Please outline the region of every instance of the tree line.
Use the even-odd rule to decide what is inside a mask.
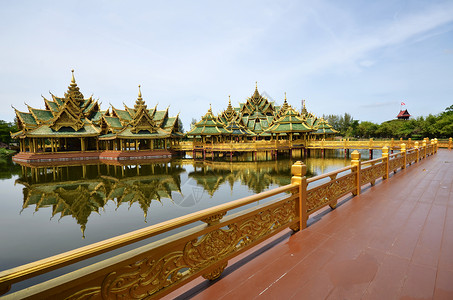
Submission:
[[[446,138],[453,137],[453,104],[445,109],[442,113],[435,115],[430,114],[425,117],[419,117],[406,120],[400,120],[398,119],[386,121],[380,124],[367,121],[354,120],[350,114],[346,113],[343,115],[331,115],[323,116],[335,130],[339,131],[338,135],[348,138],[402,138],[423,139],[424,137],[435,138]]]

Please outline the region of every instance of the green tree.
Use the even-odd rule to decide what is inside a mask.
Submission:
[[[355,136],[363,138],[369,138],[374,137],[376,136],[376,132],[378,128],[378,125],[374,123],[367,121],[363,121],[359,123],[356,129]]]
[[[4,143],[8,144],[12,141],[11,140],[10,132],[16,132],[17,130],[17,128],[15,124],[1,120],[0,121],[0,141]]]

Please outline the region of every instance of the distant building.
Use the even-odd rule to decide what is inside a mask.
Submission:
[[[403,110],[400,110],[399,114],[397,115],[397,119],[399,119],[408,120],[411,115],[408,113],[407,109]]]

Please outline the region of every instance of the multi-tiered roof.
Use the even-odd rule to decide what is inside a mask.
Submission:
[[[101,116],[103,114],[97,101],[92,98],[85,99],[76,83],[72,70],[72,79],[67,91],[62,99],[51,94],[52,100],[44,98],[45,105],[45,109],[36,109],[27,105],[29,113],[15,109],[17,123],[19,131],[11,135],[16,138],[35,137],[87,137],[99,135],[100,131],[98,124]]]
[[[15,109],[19,131],[12,134],[12,138],[20,138],[24,140],[31,139],[29,143],[21,143],[21,151],[26,151],[25,146],[29,147],[31,152],[36,152],[37,144],[41,145],[41,151],[45,151],[45,142],[38,143],[37,139],[52,139],[56,141],[61,138],[72,138],[68,147],[65,142],[65,150],[77,150],[76,138],[91,138],[86,141],[89,148],[93,149],[98,137],[100,140],[123,139],[165,139],[183,136],[179,131],[180,125],[179,115],[171,118],[168,114],[168,110],[158,111],[157,106],[149,110],[143,99],[139,86],[138,97],[133,108],[126,107],[122,111],[112,106],[112,111],[101,111],[99,103],[91,97],[86,100],[80,91],[74,77],[73,69],[71,82],[64,97],[57,97],[51,94],[51,99],[44,98],[45,109],[36,109],[28,106],[28,112],[23,112]],[[62,143],[51,149],[58,151],[62,148]],[[87,147],[81,146],[79,150],[87,150]]]
[[[251,97],[247,98],[245,103],[239,103],[239,107],[232,107],[230,98],[227,108],[215,117],[210,109],[206,115],[202,117],[201,121],[195,124],[193,129],[187,134],[190,136],[233,135],[251,137],[255,136],[264,137],[276,134],[308,134],[319,131],[325,134],[333,134],[336,132],[326,121],[319,119],[313,114],[307,112],[304,102],[302,114],[290,106],[287,101],[286,96],[282,105],[278,106],[260,94],[256,85],[255,90]]]
[[[157,104],[153,109],[148,109],[146,104],[142,97],[141,91],[139,85],[139,90],[138,97],[133,108],[130,108],[124,105],[125,109],[123,111],[112,106],[112,110],[111,115],[103,115],[101,122],[103,136],[99,139],[113,139],[117,138],[128,139],[145,139],[166,138],[174,136],[180,136],[179,129],[179,114],[175,117],[169,117],[168,113],[168,109],[161,111],[157,111]]]

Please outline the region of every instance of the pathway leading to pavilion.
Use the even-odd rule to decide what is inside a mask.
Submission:
[[[334,210],[320,215],[311,220],[312,224],[307,229],[292,235],[287,231],[278,235],[266,244],[252,249],[232,261],[219,279],[213,282],[200,278],[168,295],[165,299],[379,299],[453,299],[453,151],[440,149],[437,154],[392,175],[388,180],[380,181],[373,187],[365,187],[359,197],[349,197]]]

